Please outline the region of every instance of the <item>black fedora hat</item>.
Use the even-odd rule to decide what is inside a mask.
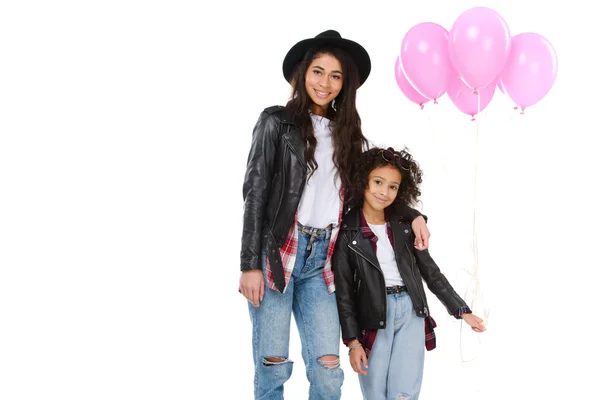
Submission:
[[[291,80],[293,71],[296,66],[303,58],[308,50],[315,47],[330,46],[343,49],[348,52],[354,61],[358,69],[360,85],[364,83],[370,74],[371,66],[370,58],[366,50],[359,44],[351,40],[342,38],[340,34],[334,30],[328,30],[319,34],[313,38],[306,39],[298,42],[289,50],[283,61],[283,75],[289,83]]]

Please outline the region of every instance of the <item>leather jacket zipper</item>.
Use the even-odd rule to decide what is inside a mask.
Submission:
[[[276,210],[273,220],[273,225],[277,221],[279,216],[279,212],[283,203],[284,194],[286,185],[286,169],[282,168],[281,178],[282,182],[282,188]],[[286,142],[284,146],[284,151],[282,159],[286,159],[288,151],[291,151],[298,159],[301,163],[305,170],[306,166],[303,157],[301,158],[287,139],[283,135],[282,139]],[[295,214],[293,214],[290,221],[287,222],[290,227],[295,217]],[[304,186],[304,182],[303,182],[300,189],[300,193],[302,193]]]
[[[273,221],[277,221],[277,217],[278,217],[281,206],[283,202],[284,192],[286,191],[282,188],[285,188],[286,177],[285,174],[285,168],[282,168],[281,179],[282,183],[281,187],[282,187],[280,194],[278,203],[275,214],[274,215]],[[284,151],[283,158],[285,159],[286,154],[287,150],[287,146],[284,147]]]
[[[415,280],[415,282],[418,294],[421,296],[421,300],[423,304],[423,309],[425,316],[429,316],[428,310],[425,304],[425,294],[421,292],[419,282],[422,278],[416,274],[414,266],[414,262],[413,257],[410,253],[411,251],[407,244],[404,245],[406,246],[411,262],[411,271]]]
[[[382,278],[384,278],[383,273],[379,266],[378,266],[372,262],[357,249],[350,246],[348,246],[349,248],[366,261],[377,269],[380,273]],[[385,290],[381,293],[383,294],[383,299],[382,304],[384,304],[384,316],[387,316],[387,302]],[[385,281],[384,283],[384,290],[385,288]],[[357,289],[357,294],[359,293]]]
[[[285,147],[290,149],[291,151],[297,158],[300,162],[306,171],[307,166],[303,154],[302,155],[298,154],[295,147],[291,144],[289,140],[285,138],[285,136],[284,135],[283,139],[286,143],[286,145]]]
[[[379,266],[372,262],[363,254],[357,249],[349,246],[351,250],[352,250],[362,258],[366,261],[372,265],[379,271],[382,273],[383,273]]]

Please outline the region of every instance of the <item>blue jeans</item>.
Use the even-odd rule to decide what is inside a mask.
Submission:
[[[344,376],[339,360],[340,327],[335,294],[329,294],[322,274],[327,254],[332,229],[316,229],[299,226],[298,251],[291,279],[284,293],[269,289],[265,284],[265,294],[260,307],[249,306],[253,332],[252,337],[254,363],[255,367],[254,392],[256,400],[283,400],[284,384],[291,376],[293,363],[289,358],[290,321],[292,313],[296,322],[302,346],[302,354],[310,387],[308,398],[312,400],[337,400],[341,398],[341,388]],[[325,356],[336,356],[338,361],[319,360]],[[263,274],[266,270],[263,258]]]
[[[387,294],[387,323],[386,328],[378,331],[368,362],[367,375],[359,375],[359,379],[364,400],[418,400],[423,376],[425,336],[424,319],[417,316],[413,308],[413,304],[406,291],[399,294]]]

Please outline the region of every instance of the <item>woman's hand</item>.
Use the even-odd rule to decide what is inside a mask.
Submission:
[[[249,270],[241,273],[240,281],[239,286],[239,290],[248,301],[252,303],[254,307],[259,307],[264,295],[264,279],[262,270]]]
[[[418,250],[424,250],[428,248],[429,238],[431,236],[425,220],[423,216],[419,216],[413,220],[411,226],[413,231],[415,235],[415,240],[414,247]]]

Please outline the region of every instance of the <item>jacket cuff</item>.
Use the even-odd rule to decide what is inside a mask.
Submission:
[[[467,306],[466,305],[461,307],[452,315],[457,319],[462,319],[462,315],[465,314],[472,314],[472,313],[471,309]]]
[[[254,258],[252,258],[248,260],[241,260],[240,271],[244,272],[245,271],[258,270],[262,270],[262,262],[257,258],[252,257]]]

